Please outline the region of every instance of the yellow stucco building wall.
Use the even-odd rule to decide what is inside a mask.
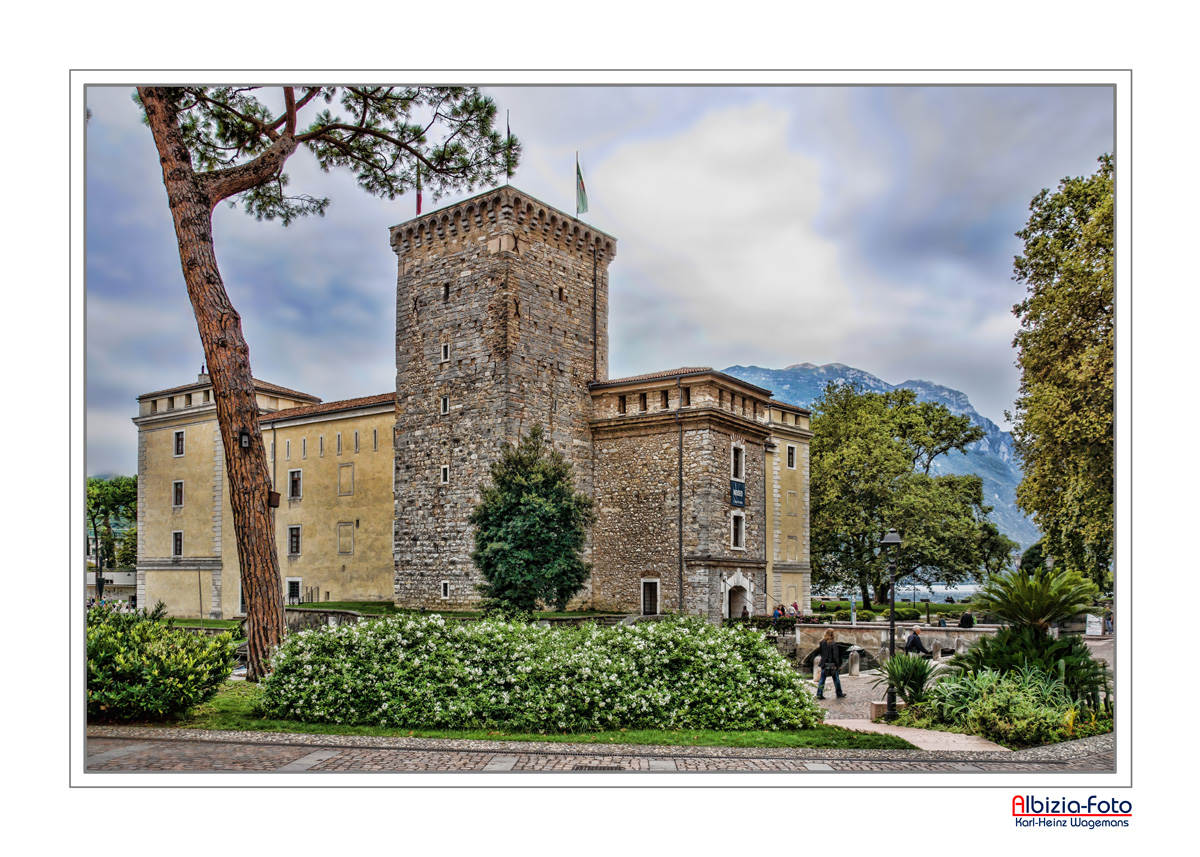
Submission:
[[[256,395],[262,412],[261,425],[280,505],[274,514],[284,592],[327,600],[377,600],[389,598],[392,590],[392,477],[391,428],[394,423],[394,394],[324,404],[315,396],[256,381]],[[151,607],[162,600],[171,616],[234,619],[243,615],[238,556],[231,515],[223,446],[218,429],[210,379],[202,373],[194,384],[140,395],[138,417],[138,544],[137,593],[139,606]],[[301,470],[301,496],[289,498],[289,470]],[[289,553],[289,527],[299,527],[299,553]]]
[[[809,422],[810,412],[805,409],[771,400],[768,415],[772,433],[767,458],[771,505],[767,518],[767,563],[768,611],[776,604],[787,606],[797,604],[802,615],[811,611],[811,563],[809,533],[809,472],[811,431]]]

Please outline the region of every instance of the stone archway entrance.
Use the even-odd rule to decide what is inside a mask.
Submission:
[[[751,608],[749,595],[745,587],[741,586],[735,586],[729,589],[727,599],[727,609],[726,616],[730,618],[738,618],[742,616],[743,607]]]

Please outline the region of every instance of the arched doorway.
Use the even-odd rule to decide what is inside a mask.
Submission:
[[[749,595],[745,587],[739,585],[730,588],[728,592],[727,611],[727,616],[731,618],[737,618],[742,617],[743,607],[752,613]]]

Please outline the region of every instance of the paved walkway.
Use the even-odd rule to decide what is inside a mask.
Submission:
[[[86,772],[269,772],[292,773],[372,772],[527,772],[536,771],[596,773],[610,771],[658,773],[669,772],[915,772],[938,773],[979,772],[1112,772],[1113,747],[1110,735],[1017,753],[953,749],[925,750],[814,750],[566,744],[301,735],[286,733],[249,733],[111,726],[87,728]]]

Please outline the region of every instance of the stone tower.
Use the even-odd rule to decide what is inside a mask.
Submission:
[[[478,573],[470,559],[474,534],[467,520],[500,450],[540,423],[574,467],[578,488],[593,494],[590,381],[608,379],[608,266],[615,254],[615,239],[511,187],[502,187],[391,228],[391,244],[398,257],[397,301],[394,561],[397,606],[466,607],[478,602]]]

